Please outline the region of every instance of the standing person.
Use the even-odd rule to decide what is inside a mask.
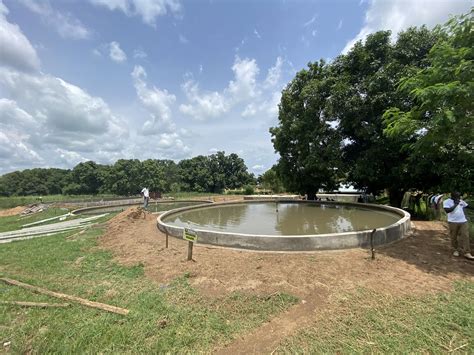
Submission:
[[[148,205],[149,199],[149,191],[147,187],[144,187],[141,192],[141,194],[143,194],[144,201],[144,205],[143,208],[146,209]]]
[[[463,209],[469,205],[466,202],[462,200],[459,192],[452,192],[451,197],[443,202],[443,207],[447,214],[451,244],[454,249],[453,256],[458,256],[463,252],[465,259],[474,260],[474,256],[472,256],[470,246],[468,226],[468,222]]]

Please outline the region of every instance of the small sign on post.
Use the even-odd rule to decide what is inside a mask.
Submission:
[[[196,242],[197,242],[197,235],[196,231],[193,230],[188,228],[184,228],[183,235],[183,239],[188,240],[188,254],[187,259],[188,261],[192,260],[193,243]]]

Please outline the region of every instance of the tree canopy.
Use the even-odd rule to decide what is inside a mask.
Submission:
[[[373,194],[388,189],[391,205],[399,205],[403,192],[412,188],[431,192],[453,190],[474,192],[474,137],[473,116],[474,32],[472,26],[473,9],[467,14],[454,17],[444,25],[429,31],[426,27],[408,29],[398,34],[396,41],[391,41],[390,31],[380,31],[367,36],[365,42],[360,41],[346,54],[339,56],[329,63],[322,62],[309,63],[308,68],[301,70],[283,91],[279,111],[279,125],[270,129],[274,146],[280,157],[276,170],[288,190],[311,193],[321,188],[328,190],[339,182],[346,182]]]
[[[427,59],[427,66],[402,77],[397,92],[407,97],[413,103],[409,107],[396,105],[386,111],[384,116],[387,126],[384,131],[387,137],[403,137],[407,143],[404,147],[409,154],[412,162],[424,162],[430,170],[430,178],[427,183],[444,190],[474,191],[474,119],[473,115],[474,101],[474,33],[472,25],[473,10],[468,14],[453,18],[444,25],[436,29],[439,39],[429,52]]]
[[[103,165],[90,161],[78,163],[72,170],[64,169],[30,169],[9,173],[0,177],[0,195],[6,196],[17,195],[80,194],[86,194],[109,193],[119,195],[131,195],[138,194],[143,187],[148,187],[151,191],[168,192],[188,191],[203,192],[219,192],[226,188],[240,188],[250,183],[256,183],[253,175],[249,173],[243,160],[236,154],[227,155],[223,152],[219,152],[209,156],[200,156],[180,161],[179,163],[169,160],[150,159],[143,161],[135,159],[120,159],[112,165]]]

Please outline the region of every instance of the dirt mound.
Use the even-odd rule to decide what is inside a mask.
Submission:
[[[0,210],[0,217],[11,216],[21,214],[25,209],[25,207],[20,206],[13,208],[4,210]]]

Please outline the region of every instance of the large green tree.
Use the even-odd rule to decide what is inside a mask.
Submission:
[[[281,155],[276,167],[278,174],[287,190],[303,194],[307,193],[309,198],[313,198],[320,188],[331,190],[337,187],[339,177],[342,172],[340,151],[341,139],[333,119],[325,114],[325,105],[331,94],[332,79],[331,79],[328,65],[322,61],[308,64],[308,69],[302,69],[283,91],[279,109],[278,126],[270,128],[274,148]]]
[[[428,66],[406,76],[401,79],[398,93],[408,98],[413,104],[409,107],[395,105],[385,113],[387,126],[385,130],[386,136],[390,138],[402,138],[406,140],[405,150],[409,152],[413,165],[425,164],[429,172],[421,187],[427,189],[474,191],[474,118],[473,114],[474,104],[474,36],[473,21],[474,11],[471,9],[470,13],[453,18],[437,30],[439,40],[432,48],[428,56]]]
[[[326,105],[326,114],[338,120],[339,124],[338,128],[344,140],[342,155],[347,174],[347,181],[359,188],[375,194],[385,189],[389,191],[391,205],[399,205],[404,191],[413,186],[419,177],[414,173],[408,153],[403,148],[406,142],[405,137],[383,135],[384,126],[383,113],[391,106],[411,107],[412,101],[396,90],[399,78],[427,65],[426,58],[436,39],[436,35],[424,27],[420,28],[411,28],[399,34],[396,41],[392,44],[390,31],[380,31],[368,36],[365,43],[359,42],[345,55],[340,56],[331,64],[331,75],[333,79],[330,96]]]

